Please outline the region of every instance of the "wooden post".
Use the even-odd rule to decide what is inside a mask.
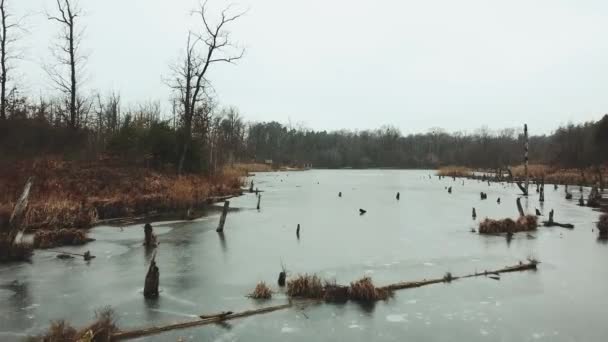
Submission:
[[[260,193],[258,196],[257,206],[257,210],[260,210],[260,204],[262,195]]]
[[[521,204],[521,199],[519,196],[516,201],[517,206],[520,216],[525,216],[525,214],[523,208]]]
[[[224,226],[228,212],[229,207],[230,203],[229,201],[225,201],[224,204],[223,210],[221,215],[219,224],[216,230],[218,232],[223,232],[224,228]]]
[[[31,176],[27,181],[23,191],[16,204],[9,220],[9,229],[8,240],[10,245],[14,244],[16,238],[21,230],[21,221],[26,209],[28,205],[29,196],[31,188],[33,184],[33,179]]]
[[[529,154],[529,150],[528,131],[528,127],[526,123],[524,126],[524,157],[525,179],[525,191],[524,195],[528,197],[529,191],[529,177],[528,172]]]
[[[474,208],[472,208],[472,218],[475,219],[476,219],[477,215],[476,213],[476,209]]]
[[[145,280],[144,293],[144,297],[147,299],[155,299],[159,297],[159,269],[155,262],[155,254],[152,258]]]

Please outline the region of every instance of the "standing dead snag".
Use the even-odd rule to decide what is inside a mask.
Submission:
[[[526,123],[524,126],[524,158],[525,186],[524,195],[528,197],[529,191],[529,176],[528,172],[529,156],[529,146],[528,131],[528,127]]]
[[[149,247],[154,247],[158,244],[157,243],[156,237],[153,232],[153,228],[150,223],[146,223],[144,226],[144,230],[145,236],[144,246]]]
[[[296,233],[298,240],[300,237],[300,224],[298,224],[297,227]]]
[[[600,217],[599,221],[597,223],[597,227],[599,231],[599,238],[602,239],[608,239],[608,214],[602,214]]]
[[[89,112],[85,105],[85,101],[78,96],[79,90],[78,84],[79,78],[77,74],[86,58],[79,53],[81,40],[81,34],[76,27],[76,19],[80,17],[82,13],[74,4],[72,0],[56,0],[58,15],[48,15],[49,20],[58,22],[61,26],[63,31],[60,36],[60,40],[55,49],[55,55],[57,59],[57,65],[46,67],[46,71],[57,87],[66,97],[67,109],[69,116],[64,118],[70,128],[75,129],[79,128],[82,123],[84,112]],[[64,76],[67,72],[68,77]]]
[[[554,221],[554,210],[552,209],[549,214],[549,219],[548,221],[544,221],[543,224],[546,227],[552,227],[556,226],[564,228],[573,229],[574,227],[574,225],[570,224],[565,224],[559,223]]]
[[[474,208],[472,208],[472,218],[475,220],[477,216],[476,211],[476,209]]]
[[[10,61],[19,58],[18,53],[15,53],[14,48],[19,37],[13,33],[22,28],[19,19],[15,20],[11,19],[14,17],[8,7],[8,0],[0,0],[0,85],[0,119],[2,120],[7,119],[8,96],[10,96],[7,92],[7,84],[9,80],[9,71],[12,70]]]
[[[249,192],[252,193],[254,192],[254,184],[253,180],[251,180]]]
[[[523,208],[521,204],[521,199],[519,196],[516,201],[518,211],[520,215],[520,217],[524,217],[525,215]]]
[[[145,299],[155,299],[159,297],[159,269],[156,264],[155,259],[156,254],[155,253],[151,260],[151,262],[145,279],[144,294]]]
[[[31,176],[26,183],[23,191],[16,204],[9,220],[9,227],[10,229],[8,237],[8,241],[9,245],[13,245],[20,231],[21,233],[21,221],[28,205],[29,196],[31,188],[33,184],[33,179]]]
[[[220,219],[219,224],[216,230],[218,232],[223,232],[224,228],[224,226],[228,212],[229,207],[230,203],[229,201],[225,201],[224,204],[222,213]]]
[[[260,194],[258,194],[257,209],[258,210],[260,210],[260,206],[261,200],[262,195]]]
[[[400,200],[400,194],[398,191],[396,195],[396,200]]]
[[[191,148],[192,138],[192,131],[195,119],[197,107],[205,96],[205,89],[209,87],[208,72],[211,65],[219,63],[234,63],[243,57],[244,50],[235,51],[234,45],[231,41],[227,26],[241,17],[245,13],[230,14],[230,5],[221,12],[217,23],[212,24],[209,19],[206,0],[194,14],[200,16],[202,23],[200,32],[195,33],[189,32],[185,51],[186,55],[181,63],[173,67],[174,79],[169,83],[176,93],[182,106],[181,114],[184,136],[178,164],[178,173],[182,174],[188,152]],[[201,44],[204,48],[198,49]]]

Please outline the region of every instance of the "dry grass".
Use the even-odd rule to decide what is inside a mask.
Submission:
[[[371,277],[365,277],[355,282],[351,282],[348,291],[348,296],[350,300],[362,302],[372,302],[380,300],[386,300],[392,295],[391,291],[386,289],[376,288],[373,283]]]
[[[495,220],[486,218],[484,221],[480,222],[478,230],[480,234],[489,234],[512,233],[527,231],[532,231],[537,229],[538,225],[538,217],[531,215],[527,215],[519,218],[515,221],[509,218],[501,220]]]
[[[234,169],[239,172],[247,174],[253,172],[270,172],[274,171],[272,165],[265,164],[261,163],[236,163],[238,164],[234,164],[233,169]]]
[[[588,186],[593,186],[599,183],[599,179],[597,169],[593,168],[584,169],[582,173],[580,169],[563,169],[546,165],[537,164],[533,164],[528,167],[529,176],[531,179],[539,181],[544,178],[545,183],[554,184],[562,184],[577,185],[582,184]],[[525,177],[524,166],[520,165],[512,168],[513,175],[515,178],[522,179]],[[608,181],[608,169],[603,168],[601,172],[604,182]]]
[[[256,286],[254,290],[249,296],[250,298],[257,299],[271,299],[272,295],[272,291],[271,290],[265,282],[259,282]]]
[[[84,231],[76,229],[64,229],[66,228],[58,230],[38,230],[34,235],[33,243],[35,248],[43,249],[64,246],[84,245],[87,241],[87,237]]]
[[[608,214],[602,214],[600,217],[598,222],[597,223],[597,227],[601,234],[599,235],[608,237]]]
[[[219,174],[212,177],[195,174],[180,176],[148,169],[116,165],[108,165],[104,162],[69,162],[57,159],[48,158],[39,160],[20,161],[9,167],[0,167],[0,211],[0,223],[22,191],[27,178],[33,175],[34,181],[23,223],[26,229],[87,228],[100,219],[113,218],[145,214],[149,212],[172,212],[205,206],[210,197],[239,194],[242,183],[243,171],[235,169],[226,169]]]
[[[29,260],[33,253],[33,248],[32,244],[23,242],[15,244],[10,245],[6,236],[0,233],[0,262],[20,261],[24,261]]]
[[[111,337],[118,329],[115,319],[115,312],[108,307],[96,312],[96,320],[89,326],[79,331],[63,320],[52,322],[47,332],[42,335],[34,337],[30,337],[27,341],[54,342],[104,342],[111,341]]]
[[[287,292],[288,296],[293,297],[313,299],[320,299],[324,298],[324,288],[321,279],[316,275],[311,275],[306,274],[302,275],[299,275],[294,279],[287,281]]]
[[[466,167],[454,166],[445,166],[447,167],[442,167],[438,169],[437,174],[438,176],[453,177],[469,177],[473,175],[473,174],[472,170]]]

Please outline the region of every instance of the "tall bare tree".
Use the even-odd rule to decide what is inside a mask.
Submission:
[[[69,126],[74,129],[78,128],[81,124],[81,116],[86,109],[87,105],[85,101],[79,97],[79,93],[78,74],[86,58],[80,53],[81,33],[77,28],[77,20],[82,14],[82,12],[74,0],[56,0],[56,9],[57,13],[54,15],[47,15],[49,20],[59,22],[61,29],[59,36],[59,41],[53,50],[53,53],[57,61],[56,65],[47,68],[47,72],[60,91],[66,96],[66,100],[67,114],[65,118]]]
[[[21,28],[21,20],[13,20],[13,18],[8,7],[8,0],[0,0],[0,84],[0,119],[6,119],[7,117],[6,111],[7,107],[7,84],[9,79],[8,75],[10,70],[10,60],[18,57],[18,55],[12,47],[13,43],[15,43],[18,37],[15,31]]]
[[[206,1],[193,13],[201,18],[203,28],[198,32],[188,32],[186,51],[183,61],[172,68],[174,76],[170,83],[171,87],[177,92],[182,109],[180,114],[184,138],[178,166],[178,173],[182,174],[185,161],[192,143],[192,125],[197,105],[204,99],[206,94],[205,90],[210,81],[206,78],[210,66],[217,63],[233,63],[243,57],[244,49],[237,49],[230,39],[230,33],[227,29],[228,25],[242,16],[244,12],[232,14],[230,5],[223,9],[218,20],[215,24],[210,21]]]

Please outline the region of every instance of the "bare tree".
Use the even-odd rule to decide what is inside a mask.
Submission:
[[[244,11],[236,14],[231,14],[231,7],[229,6],[222,10],[218,21],[215,25],[210,22],[207,7],[207,2],[204,2],[197,11],[192,12],[201,18],[203,27],[201,32],[188,32],[185,57],[182,62],[172,68],[174,76],[169,85],[177,92],[181,106],[181,122],[184,133],[184,140],[178,166],[178,174],[182,173],[186,157],[191,146],[193,117],[197,106],[205,97],[205,90],[209,83],[206,76],[210,66],[216,63],[233,63],[243,57],[244,49],[236,49],[230,38],[229,31],[225,28],[244,14]]]
[[[75,3],[74,0],[56,0],[57,11],[57,15],[48,15],[48,19],[59,23],[62,31],[59,35],[59,41],[53,50],[53,53],[58,63],[51,67],[47,67],[47,72],[60,91],[66,96],[66,103],[68,116],[65,118],[70,128],[77,129],[82,123],[82,116],[86,115],[87,105],[90,110],[91,104],[79,97],[79,93],[78,74],[86,58],[80,54],[81,32],[77,30],[76,23],[82,12]]]
[[[10,60],[19,57],[11,47],[16,41],[18,37],[14,32],[16,30],[21,29],[21,20],[13,20],[7,5],[8,0],[0,0],[0,73],[0,119],[6,119],[7,117],[6,111],[7,107],[7,84],[9,79],[8,75],[10,70]]]

